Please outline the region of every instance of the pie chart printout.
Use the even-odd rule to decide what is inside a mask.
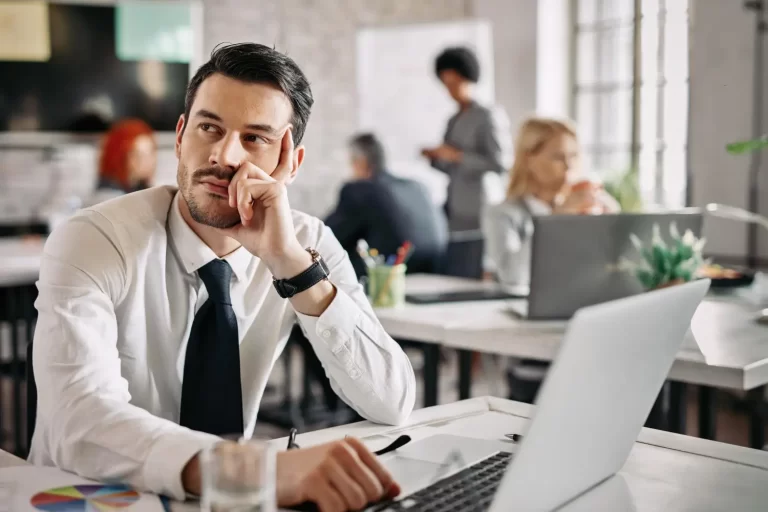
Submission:
[[[141,498],[139,493],[123,485],[75,485],[73,486],[59,487],[40,492],[33,496],[30,503],[36,510],[47,512],[112,512],[127,509]]]

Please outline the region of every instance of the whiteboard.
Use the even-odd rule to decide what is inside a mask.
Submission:
[[[467,46],[476,53],[481,67],[480,80],[476,86],[476,98],[482,105],[491,106],[494,101],[494,88],[492,38],[490,23],[480,20],[466,20],[453,22],[367,28],[359,30],[357,39],[358,130],[372,132],[380,138],[386,149],[390,168],[393,173],[419,180],[427,185],[437,203],[444,202],[447,179],[441,172],[432,169],[420,153],[421,148],[435,146],[442,142],[448,119],[457,111],[457,107],[434,73],[435,59],[446,47]]]

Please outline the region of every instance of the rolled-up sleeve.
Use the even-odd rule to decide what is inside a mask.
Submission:
[[[203,448],[219,441],[218,437],[191,431],[130,404],[131,397],[127,381],[121,375],[121,363],[117,348],[118,331],[115,308],[129,277],[126,262],[127,257],[110,236],[108,223],[96,213],[79,215],[56,229],[47,242],[42,260],[36,305],[39,313],[34,339],[33,362],[38,392],[38,416],[30,458],[33,463],[56,466],[88,478],[124,482],[138,489],[185,499],[180,473],[187,461]]]
[[[368,420],[386,424],[399,424],[406,420],[413,408],[415,401],[415,377],[410,361],[400,346],[386,333],[376,317],[356,277],[347,255],[328,228],[324,228],[316,248],[329,265],[331,280],[337,289],[336,295],[329,307],[318,317],[297,314],[303,330],[322,364],[334,390],[347,404]]]

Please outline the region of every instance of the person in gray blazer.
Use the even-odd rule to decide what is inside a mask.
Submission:
[[[519,292],[527,290],[529,283],[532,238],[533,232],[533,216],[553,214],[591,214],[619,212],[619,205],[598,183],[581,175],[579,167],[580,151],[576,131],[569,121],[535,117],[527,120],[521,125],[515,144],[515,161],[510,173],[510,179],[505,202],[485,208],[483,216],[483,229],[486,245],[485,271],[494,274],[502,284]]]
[[[442,145],[422,150],[422,155],[428,158],[433,167],[447,174],[450,179],[446,203],[450,232],[480,229],[480,218],[483,202],[482,179],[486,172],[501,173],[505,171],[504,150],[511,138],[507,117],[500,107],[489,108],[481,105],[474,99],[474,85],[479,81],[480,69],[478,59],[470,49],[462,47],[445,49],[435,60],[435,72],[460,110],[449,120]]]

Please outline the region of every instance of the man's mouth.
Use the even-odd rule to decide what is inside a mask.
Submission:
[[[213,194],[224,198],[228,198],[228,193],[229,181],[212,178],[204,178],[201,183],[209,192]]]

